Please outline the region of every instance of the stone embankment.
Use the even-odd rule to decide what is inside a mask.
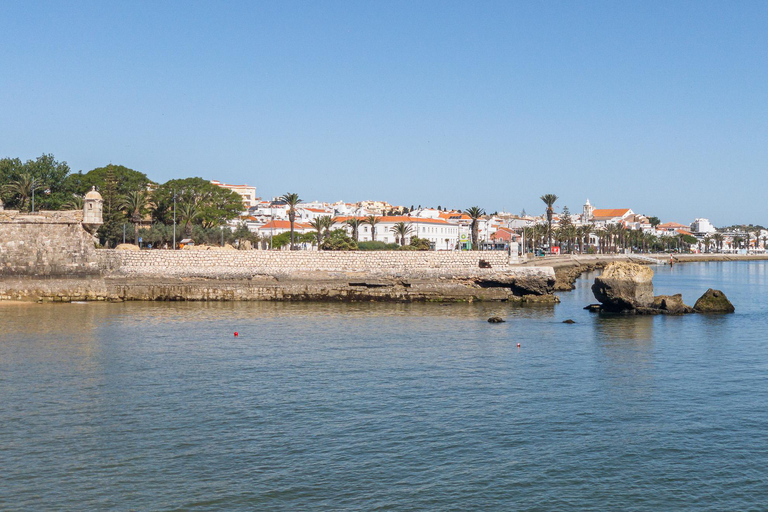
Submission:
[[[380,251],[374,252],[260,251],[148,251],[134,252],[105,250],[98,253],[108,287],[114,296],[124,300],[325,300],[344,301],[367,300],[396,301],[461,301],[490,300],[532,302],[553,302],[554,271],[547,268],[515,268],[505,253]]]
[[[89,263],[97,272],[87,275],[72,275],[65,271],[37,275],[34,265],[18,267],[16,273],[0,278],[0,299],[34,299],[48,301],[105,300],[112,301],[135,300],[322,300],[345,301],[379,300],[385,301],[504,301],[552,303],[558,301],[553,294],[555,275],[551,268],[517,267],[504,252],[392,252],[240,251],[227,250],[185,251],[160,250],[144,251],[102,250],[94,250]]]

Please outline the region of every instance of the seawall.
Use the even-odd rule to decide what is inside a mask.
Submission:
[[[551,268],[521,268],[503,252],[362,251],[350,252],[284,251],[241,251],[220,249],[175,251],[171,250],[132,251],[98,249],[89,254],[88,266],[97,270],[89,275],[69,275],[65,273],[34,273],[34,265],[0,279],[0,299],[18,299],[51,301],[104,300],[112,301],[135,300],[315,300],[348,301],[376,300],[385,301],[480,301],[556,302],[553,292],[555,276]]]

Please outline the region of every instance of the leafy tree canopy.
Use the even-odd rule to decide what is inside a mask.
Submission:
[[[157,187],[153,194],[153,199],[155,204],[154,221],[172,225],[173,219],[173,198],[175,192],[177,200],[177,217],[180,205],[187,204],[194,205],[199,213],[192,222],[207,227],[219,226],[230,220],[237,218],[244,209],[243,202],[241,196],[230,190],[212,184],[207,180],[197,177],[171,180]]]
[[[0,190],[4,190],[2,198],[8,208],[15,208],[21,206],[24,198],[13,192],[13,187],[6,186],[19,181],[27,174],[39,187],[35,192],[36,209],[58,209],[72,196],[67,187],[67,176],[71,173],[67,162],[58,162],[52,154],[44,154],[34,160],[23,162],[18,158],[6,158],[0,159]]]
[[[138,190],[145,190],[152,182],[145,174],[126,167],[121,165],[110,164],[103,167],[99,167],[92,170],[85,174],[80,173],[71,175],[69,179],[72,183],[72,188],[81,195],[86,194],[94,185],[104,196],[103,191],[107,186],[107,181],[114,180],[115,184],[115,193],[122,196]]]

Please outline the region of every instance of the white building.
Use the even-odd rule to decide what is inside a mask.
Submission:
[[[375,226],[375,240],[387,243],[395,243],[398,235],[392,230],[395,225],[402,222],[409,226],[411,230],[406,237],[405,243],[407,244],[415,237],[429,240],[433,250],[454,250],[459,239],[459,226],[441,219],[421,218],[405,216],[379,216],[379,221]],[[362,223],[358,230],[358,242],[372,241],[372,230],[370,224]],[[332,229],[345,228],[351,237],[352,228],[345,223],[350,217],[338,217]],[[356,218],[364,220],[361,216]]]
[[[701,234],[703,235],[715,233],[717,231],[715,227],[711,224],[709,220],[705,218],[697,218],[690,226],[691,231],[696,234]]]
[[[252,187],[247,185],[233,185],[220,182],[212,179],[211,184],[234,191],[242,197],[244,206],[246,210],[257,205],[258,201],[256,195],[256,187]]]

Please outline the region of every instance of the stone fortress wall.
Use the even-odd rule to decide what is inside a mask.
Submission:
[[[97,275],[101,272],[93,238],[82,226],[83,211],[49,212],[45,211],[28,214],[7,210],[0,210],[0,276],[35,276],[39,277]]]

